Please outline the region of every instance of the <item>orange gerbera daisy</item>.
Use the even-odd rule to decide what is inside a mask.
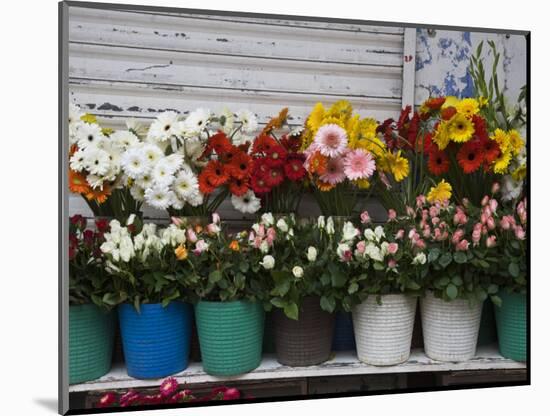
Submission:
[[[206,157],[210,155],[214,151],[219,155],[231,151],[232,145],[229,139],[224,132],[219,132],[208,139],[207,145],[203,153],[200,157],[201,159]]]
[[[484,155],[480,146],[478,142],[474,141],[469,141],[471,142],[467,142],[462,146],[457,154],[458,163],[466,174],[472,173],[476,171],[481,165],[484,161]]]
[[[86,194],[92,190],[88,184],[84,175],[78,172],[69,169],[69,188],[71,192],[79,194]]]
[[[310,160],[308,166],[308,171],[311,173],[315,173],[318,175],[322,175],[326,173],[328,161],[328,158],[317,151],[314,154]]]
[[[431,110],[438,110],[443,105],[446,100],[446,97],[433,97],[428,99],[427,99],[424,104],[427,107]]]
[[[263,135],[259,135],[255,140],[253,144],[252,151],[253,154],[265,153],[265,152],[270,150],[273,147],[278,145],[277,141],[272,137],[271,136]]]
[[[238,179],[243,179],[250,175],[253,166],[251,157],[243,152],[237,152],[232,158],[231,163],[226,164],[225,168],[231,177]]]
[[[454,107],[448,107],[441,110],[441,116],[443,120],[450,120],[457,112],[456,108]]]
[[[249,189],[249,187],[248,182],[241,179],[234,179],[230,181],[229,185],[229,189],[232,194],[236,196],[241,196],[245,194]]]
[[[101,204],[105,202],[110,194],[111,194],[111,189],[109,185],[108,184],[104,184],[102,189],[98,188],[99,189],[90,189],[90,191],[85,195],[88,200],[94,200],[98,203]]]
[[[205,175],[208,179],[208,182],[215,187],[221,186],[227,182],[229,178],[229,174],[224,164],[215,160],[211,160],[206,166],[201,173],[201,175]]]
[[[288,116],[288,108],[284,107],[279,113],[276,117],[271,118],[264,128],[261,133],[261,135],[267,135],[269,134],[275,129],[281,128]]]
[[[320,181],[322,180],[318,180],[317,179],[316,184],[317,187],[320,191],[325,192],[332,190],[334,187],[335,189],[335,185],[329,184],[331,183]]]
[[[441,151],[437,146],[433,146],[429,153],[428,164],[428,168],[431,173],[438,176],[446,173],[449,169],[450,162],[448,157],[445,151]]]
[[[210,182],[211,177],[212,176],[207,174],[206,175],[204,171],[200,173],[198,177],[199,187],[200,192],[206,195],[211,194],[216,188],[216,186]]]

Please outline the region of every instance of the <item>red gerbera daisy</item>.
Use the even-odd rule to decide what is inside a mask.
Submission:
[[[475,132],[475,136],[482,142],[489,139],[488,137],[488,133],[486,127],[485,119],[477,115],[473,115],[471,119],[474,125]]]
[[[271,187],[268,185],[266,180],[264,176],[262,175],[254,175],[251,179],[251,187],[255,194],[263,194],[267,193],[271,191]]]
[[[441,111],[441,116],[443,120],[450,120],[457,112],[456,108],[454,107],[448,107],[442,110]]]
[[[214,135],[209,138],[205,149],[203,153],[200,158],[208,157],[214,150],[218,156],[230,151],[233,146],[230,141],[226,134],[222,132],[218,132],[218,133]]]
[[[226,169],[225,165],[218,161],[212,159],[206,166],[201,173],[207,175],[210,183],[217,187],[222,185],[228,181],[229,175]]]
[[[284,179],[284,175],[283,168],[281,167],[275,167],[271,166],[268,170],[265,176],[265,179],[266,183],[269,187],[273,187],[277,186],[281,183],[282,183]]]
[[[250,156],[243,152],[238,152],[233,157],[231,163],[225,165],[227,172],[234,178],[243,179],[249,175],[252,170],[253,165],[252,160]]]
[[[198,177],[199,187],[200,192],[206,195],[212,193],[216,189],[215,185],[211,183],[211,175],[205,174],[204,171],[200,173]]]
[[[407,136],[406,136],[411,147],[414,148],[416,143],[418,132],[419,123],[420,121],[418,113],[415,112],[410,122],[408,127]]]
[[[278,145],[277,141],[274,138],[270,136],[265,135],[261,135],[256,138],[253,144],[252,153],[254,154],[265,153],[268,151],[273,147]]]
[[[444,103],[446,101],[446,97],[434,97],[427,100],[426,100],[424,104],[431,110],[438,110]]]
[[[295,135],[288,135],[286,134],[281,137],[280,141],[283,146],[289,151],[293,152],[297,152],[300,148],[302,144],[302,141],[301,134]]]
[[[285,147],[278,145],[276,145],[271,147],[265,151],[266,155],[266,160],[269,166],[281,166],[285,163],[287,155],[287,151],[283,148]]]
[[[233,159],[237,154],[241,153],[241,150],[237,147],[233,145],[231,145],[227,150],[222,153],[219,154],[220,158],[221,161],[226,164],[231,163]]]
[[[267,172],[269,167],[267,163],[267,158],[263,157],[259,157],[254,159],[253,164],[253,169],[254,175],[259,175],[264,176]]]
[[[431,173],[438,176],[446,173],[449,169],[450,162],[448,157],[445,151],[441,151],[437,146],[433,146],[430,150],[428,154],[429,155],[428,162],[428,168]]]
[[[303,178],[307,173],[303,165],[304,161],[304,156],[301,154],[291,154],[287,159],[287,161],[284,166],[284,171],[286,175],[289,179],[293,181],[297,181]]]
[[[229,184],[229,189],[232,194],[236,196],[241,196],[245,194],[249,189],[249,185],[247,181],[240,179],[232,179]]]
[[[469,141],[462,146],[457,154],[458,163],[466,174],[474,172],[480,167],[484,160],[484,155],[478,141]]]
[[[176,379],[172,377],[169,377],[162,382],[160,386],[160,394],[164,397],[169,397],[173,395],[178,389],[179,385]]]
[[[500,148],[498,143],[494,140],[488,138],[481,141],[481,149],[484,153],[485,163],[490,164],[496,160],[501,154]]]

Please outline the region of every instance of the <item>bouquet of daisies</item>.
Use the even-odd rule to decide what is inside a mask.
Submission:
[[[205,216],[215,211],[230,192],[242,199],[248,199],[249,204],[245,207],[233,204],[245,212],[257,210],[260,206],[253,194],[246,186],[249,180],[249,161],[245,150],[252,137],[246,135],[257,130],[257,121],[255,115],[248,111],[240,111],[236,115],[226,110],[216,115],[209,110],[200,108],[184,116],[172,111],[162,112],[150,126],[144,140],[129,148],[121,156],[122,171],[132,180],[132,194],[155,208],[166,210],[173,216]]]
[[[130,214],[138,214],[141,206],[140,202],[133,198],[126,186],[126,177],[121,170],[121,155],[128,149],[136,144],[139,140],[135,132],[139,129],[135,123],[129,122],[127,130],[115,131],[100,127],[94,116],[84,113],[75,105],[71,103],[69,111],[69,139],[70,143],[69,160],[69,187],[71,192],[82,195],[95,216],[109,216],[118,218],[124,221]]]
[[[361,119],[359,115],[354,115],[352,106],[346,101],[339,101],[327,110],[321,103],[317,104],[307,119],[303,139],[303,148],[306,156],[305,167],[309,174],[316,199],[324,215],[350,216],[356,207],[358,190],[370,188],[370,180],[377,169],[377,158],[383,155],[385,148],[384,143],[376,137],[376,129],[378,125],[374,119],[366,118]]]
[[[284,108],[277,116],[271,119],[253,143],[251,153],[253,160],[253,170],[251,180],[251,187],[255,194],[260,197],[263,211],[284,214],[296,212],[302,193],[303,181],[307,173],[304,167],[305,156],[300,150],[302,143],[302,135],[303,129],[294,129],[286,132],[279,138],[275,133],[287,125],[288,109]]]

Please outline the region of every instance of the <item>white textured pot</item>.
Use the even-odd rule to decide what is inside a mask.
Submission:
[[[446,301],[435,297],[432,292],[428,292],[425,297],[420,300],[425,354],[434,360],[455,362],[469,360],[475,356],[482,308],[481,302],[471,306],[468,300],[458,299],[451,301]]]
[[[398,364],[408,360],[410,353],[413,328],[417,301],[416,297],[407,296],[402,294],[381,296],[381,304],[378,304],[374,295],[370,296],[362,303],[354,307],[352,311],[352,316],[358,356],[359,360],[368,364],[381,366]]]

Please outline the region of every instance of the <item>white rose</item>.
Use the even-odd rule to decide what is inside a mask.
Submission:
[[[378,242],[381,238],[386,236],[385,235],[385,234],[382,226],[377,226],[374,231],[374,233]]]
[[[326,230],[327,234],[332,235],[335,233],[334,224],[332,217],[329,217],[326,222]]]
[[[345,241],[350,241],[354,239],[359,233],[359,232],[356,228],[352,223],[348,221],[344,224],[343,231],[343,235],[342,239]]]
[[[412,261],[413,266],[414,265],[418,265],[418,264],[422,265],[426,263],[426,256],[424,253],[420,253],[416,255]]]
[[[281,218],[281,219],[278,220],[276,225],[279,230],[286,233],[289,229],[288,225],[285,221],[285,220]]]
[[[274,224],[274,218],[272,214],[270,213],[266,213],[261,216],[261,221],[264,225],[269,227],[270,226]]]
[[[293,275],[297,278],[301,278],[302,277],[304,272],[303,268],[299,266],[295,266],[292,270]]]
[[[381,253],[384,258],[388,253],[388,251],[389,243],[387,241],[383,241],[381,245]]]
[[[372,243],[369,243],[365,248],[365,254],[371,258],[372,260],[382,262],[383,260],[383,256],[381,251],[379,247]]]
[[[325,226],[325,217],[323,216],[319,216],[318,218],[317,225],[319,229],[323,229]]]
[[[271,255],[267,255],[263,257],[263,261],[259,263],[261,264],[260,265],[264,267],[264,269],[269,270],[274,268],[275,263],[275,259]]]
[[[262,254],[263,253],[267,253],[269,250],[269,246],[266,240],[265,240],[263,241],[262,241],[259,248]]]
[[[311,246],[307,248],[307,257],[308,261],[312,262],[316,261],[317,255],[317,250],[315,247]]]
[[[258,223],[256,223],[252,225],[252,228],[256,234],[258,234],[260,229],[260,224]]]
[[[350,246],[346,243],[339,243],[337,247],[337,253],[339,257],[343,257],[343,255],[347,252],[351,251],[351,250]]]
[[[364,231],[364,235],[367,241],[372,241],[376,240],[376,235],[373,231],[372,229],[368,228]]]
[[[135,214],[131,214],[128,218],[126,224],[127,225],[132,225],[134,222],[136,216]]]

